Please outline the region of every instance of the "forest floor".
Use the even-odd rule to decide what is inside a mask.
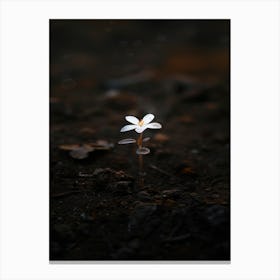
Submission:
[[[68,21],[55,21],[51,22],[50,89],[50,260],[230,260],[230,95],[229,62],[229,23],[225,21]],[[148,113],[154,113],[156,122],[162,123],[162,130],[145,130],[144,137],[152,137],[145,145],[151,150],[150,154],[144,156],[144,169],[146,174],[143,186],[138,182],[138,158],[135,144],[118,145],[118,141],[124,138],[134,138],[138,136],[135,131],[120,134],[120,128],[127,124],[124,117],[131,114],[139,118]]]

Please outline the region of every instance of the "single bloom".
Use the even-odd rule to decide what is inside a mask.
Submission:
[[[132,130],[134,130],[138,133],[142,133],[145,130],[149,128],[150,129],[159,129],[162,127],[160,123],[155,122],[151,123],[155,116],[152,114],[147,114],[140,120],[137,118],[133,116],[126,116],[125,119],[132,124],[128,125],[127,125],[121,128],[120,132],[124,132]]]

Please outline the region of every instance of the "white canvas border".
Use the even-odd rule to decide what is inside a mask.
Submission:
[[[279,95],[279,1],[271,1],[145,1],[7,1],[1,1],[1,205],[0,279],[27,279],[31,280],[50,279],[175,279],[280,279],[279,235]],[[62,265],[50,264],[48,258],[48,162],[49,158],[48,147],[48,84],[49,44],[48,31],[50,18],[172,18],[189,19],[222,18],[231,19],[231,146],[232,174],[231,189],[232,211],[231,229],[232,235],[232,251],[230,264],[96,264],[66,264]]]

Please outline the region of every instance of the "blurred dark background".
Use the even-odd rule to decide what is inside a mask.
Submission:
[[[50,20],[50,221],[50,259],[87,260],[109,259],[144,260],[229,260],[230,256],[230,20]],[[133,131],[121,135],[120,128],[127,123],[124,118],[127,114],[139,117],[152,112],[163,127],[160,131],[145,131],[145,135],[153,137],[148,145],[152,152],[143,159],[147,174],[143,190],[137,187],[137,159],[134,147],[127,145],[122,146],[116,145],[119,139],[138,136]],[[102,150],[86,152],[83,144],[97,145],[102,140]],[[119,184],[125,179],[128,185]]]

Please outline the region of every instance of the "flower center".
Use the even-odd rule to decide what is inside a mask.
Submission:
[[[139,126],[143,126],[144,122],[143,120],[144,119],[140,120],[138,124]]]

